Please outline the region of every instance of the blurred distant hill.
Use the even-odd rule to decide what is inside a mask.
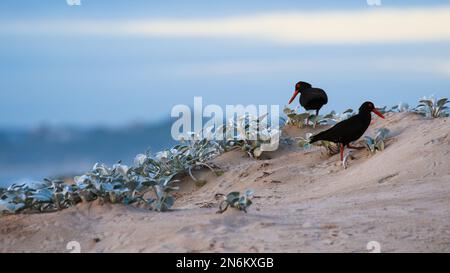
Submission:
[[[87,171],[95,162],[103,162],[111,165],[119,160],[127,164],[131,164],[136,154],[143,153],[149,149],[154,152],[170,147],[174,143],[170,133],[171,121],[152,124],[137,123],[120,128],[99,127],[87,129],[82,129],[73,127],[41,126],[32,130],[0,129],[0,185],[4,185],[21,178],[40,179],[48,176],[69,175]]]

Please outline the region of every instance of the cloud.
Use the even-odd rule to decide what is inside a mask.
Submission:
[[[371,71],[383,73],[401,73],[415,75],[427,74],[428,75],[435,75],[443,78],[450,79],[450,59],[422,58],[405,58],[392,56],[390,57],[372,57],[368,56],[367,58],[337,58],[320,61],[316,59],[275,59],[233,60],[213,62],[182,64],[170,71],[180,76],[191,77],[219,76],[266,75],[273,75],[278,73],[319,71],[337,72],[346,70],[353,71]]]
[[[434,75],[450,79],[450,59],[446,58],[437,59],[435,58],[419,58],[415,57],[406,59],[404,58],[394,58],[381,58],[372,62],[373,67],[381,71],[392,72],[400,72],[413,73],[419,75],[423,73],[426,73],[430,75]]]
[[[431,41],[450,41],[450,6],[427,8],[373,8],[365,10],[335,11],[283,12],[220,18],[123,20],[42,21],[1,22],[0,27],[0,33],[28,33],[59,34],[100,35],[115,35],[153,37],[219,38],[224,38],[254,40],[285,44],[354,44],[377,43]]]

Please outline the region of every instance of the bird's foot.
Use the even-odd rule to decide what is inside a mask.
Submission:
[[[352,152],[353,151],[348,151],[345,155],[342,161],[343,168],[346,169],[347,169],[348,165],[348,160],[350,159],[354,159]]]

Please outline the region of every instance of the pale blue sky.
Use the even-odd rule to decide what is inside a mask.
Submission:
[[[382,7],[371,7],[364,1],[305,1],[124,1],[82,0],[82,6],[69,7],[65,0],[33,1],[6,0],[0,2],[0,127],[33,127],[43,122],[87,126],[102,124],[116,126],[135,121],[152,121],[170,118],[171,107],[176,104],[193,104],[193,96],[204,96],[204,103],[225,104],[285,104],[292,94],[294,83],[302,79],[327,90],[331,100],[326,110],[357,108],[361,102],[370,99],[379,105],[394,104],[400,101],[414,102],[423,95],[435,94],[441,96],[450,95],[450,38],[445,29],[438,30],[443,21],[426,14],[437,14],[436,10],[449,10],[444,1],[382,1]],[[393,22],[392,28],[373,30],[373,35],[362,32],[355,25],[355,40],[338,26],[348,18],[355,18],[355,24],[366,22],[357,15],[368,11],[373,16],[391,16],[385,11],[398,13],[398,19],[389,17]],[[319,23],[317,31],[300,29],[309,24],[308,13],[324,19]],[[272,29],[270,23],[285,25],[282,19],[284,15],[292,16],[293,22],[288,28]],[[425,12],[416,18],[425,18],[406,25],[402,20],[411,20],[410,13]],[[325,22],[336,11],[336,29]],[[268,27],[245,22],[270,22]],[[128,28],[120,28],[130,22],[139,22]],[[260,20],[257,16],[273,16],[279,17]],[[433,29],[420,30],[423,25],[432,25]],[[163,21],[156,34],[155,26]]]

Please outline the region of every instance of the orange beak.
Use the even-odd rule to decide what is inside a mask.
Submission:
[[[295,91],[291,99],[290,99],[288,104],[291,104],[292,102],[296,97],[299,93],[299,92],[300,91],[296,90]]]
[[[374,108],[372,111],[373,112],[380,117],[384,119],[385,118],[383,114],[381,114],[378,110]]]

